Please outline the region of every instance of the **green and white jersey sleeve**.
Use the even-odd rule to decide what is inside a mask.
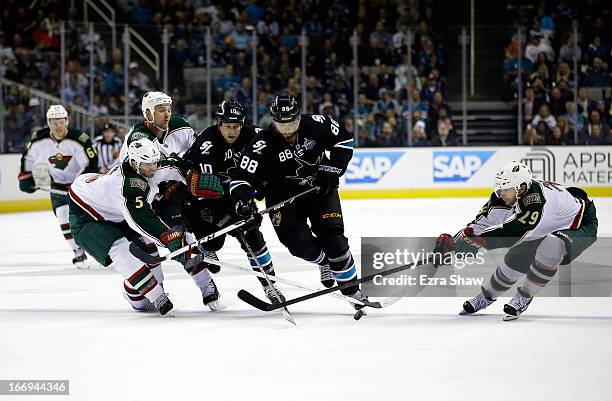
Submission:
[[[39,161],[43,161],[46,165],[53,182],[58,184],[69,185],[83,172],[95,172],[98,168],[98,163],[97,154],[91,142],[89,135],[79,130],[70,128],[66,137],[61,141],[57,141],[51,137],[49,128],[45,128],[34,133],[30,142],[26,147],[22,155],[21,162],[21,171],[32,171],[35,164]]]

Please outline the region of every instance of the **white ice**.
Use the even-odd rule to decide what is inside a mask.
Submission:
[[[309,400],[516,400],[612,400],[612,300],[608,298],[538,298],[517,322],[502,322],[503,298],[478,316],[458,317],[463,298],[406,298],[385,309],[369,311],[368,315],[356,323],[350,305],[330,297],[322,297],[290,307],[299,326],[291,327],[278,312],[259,312],[235,297],[241,287],[263,297],[257,280],[248,274],[225,269],[215,276],[224,309],[215,313],[203,309],[199,291],[176,262],[165,263],[165,286],[176,306],[176,318],[134,313],[122,298],[122,277],[112,270],[76,270],[70,263],[72,256],[50,211],[0,215],[0,379],[70,379],[70,399],[79,400]],[[454,232],[471,219],[484,200],[474,199],[343,201],[346,230],[354,253],[358,255],[360,236],[436,236],[442,232]],[[319,287],[317,269],[289,255],[279,242],[266,219],[263,229],[279,275]],[[612,235],[612,199],[596,199],[601,237]],[[245,263],[245,256],[230,237],[219,257],[228,262]],[[280,285],[286,296],[295,297],[304,292]]]

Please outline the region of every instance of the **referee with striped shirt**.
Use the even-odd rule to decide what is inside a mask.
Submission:
[[[99,167],[100,173],[105,173],[114,165],[118,162],[118,158],[122,145],[122,141],[116,136],[117,132],[114,126],[110,124],[105,124],[102,130],[102,134],[98,136],[94,139],[94,145],[98,154]]]

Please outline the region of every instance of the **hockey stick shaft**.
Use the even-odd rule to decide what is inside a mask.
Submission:
[[[259,261],[256,254],[253,251],[250,245],[246,239],[244,234],[240,231],[239,237],[243,243],[248,252],[251,257],[255,262],[259,270],[264,277],[267,283],[275,294],[279,302],[281,299],[278,289],[274,286],[265,270]],[[288,309],[285,306],[283,309],[283,317],[295,326],[297,325],[292,315]]]
[[[149,264],[160,263],[164,261],[169,260],[176,256],[188,251],[199,244],[210,241],[238,228],[248,223],[248,220],[241,220],[215,232],[205,236],[194,243],[186,245],[164,256],[152,256],[141,250],[136,244],[132,242],[129,247],[131,253],[135,256]],[[297,199],[312,193],[318,191],[320,187],[313,187],[292,197],[278,203],[261,211],[257,212],[262,215],[266,214],[272,211],[277,210],[293,202]],[[146,260],[142,258],[148,258]]]
[[[68,195],[68,191],[60,190],[51,188],[41,187],[34,187],[38,190],[39,190],[51,193],[51,194],[62,195]]]
[[[431,263],[430,258],[416,263],[403,265],[386,271],[372,274],[361,278],[355,281],[347,282],[343,284],[309,294],[277,304],[270,304],[261,300],[245,290],[239,290],[238,297],[243,301],[260,310],[269,311],[295,304],[340,290],[359,284],[370,281],[379,276],[385,276],[397,273],[408,269],[412,269],[422,265]],[[371,303],[366,303],[367,306],[378,308],[382,307],[381,303],[375,302]]]

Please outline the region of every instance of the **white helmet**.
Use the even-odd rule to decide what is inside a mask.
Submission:
[[[68,114],[65,108],[61,105],[50,105],[50,106],[46,113],[47,123],[49,126],[50,124],[50,119],[68,118]]]
[[[152,116],[154,112],[155,106],[165,104],[172,105],[172,101],[171,97],[162,92],[153,91],[151,92],[147,92],[143,97],[141,107],[143,115],[145,121],[149,121],[147,117],[146,112],[148,109],[151,113]]]
[[[149,139],[145,138],[141,138],[136,140],[129,145],[128,150],[128,159],[135,162],[137,171],[139,171],[140,165],[142,163],[155,163],[160,161],[161,155],[159,150],[156,144]]]
[[[518,194],[522,184],[525,184],[528,189],[534,179],[531,171],[528,166],[523,163],[515,161],[511,161],[502,166],[500,170],[496,175],[494,183],[494,191],[499,198],[501,189],[515,188],[518,197]]]

